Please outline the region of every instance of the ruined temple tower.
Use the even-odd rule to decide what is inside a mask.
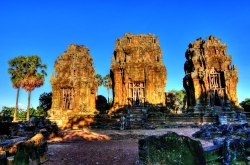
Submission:
[[[95,98],[98,86],[97,80],[94,79],[95,71],[93,65],[93,60],[89,53],[89,49],[84,46],[79,46],[75,44],[71,44],[65,52],[61,55],[57,59],[54,64],[54,68],[56,73],[55,76],[52,72],[50,82],[52,86],[52,94],[53,92],[52,101],[52,107],[48,114],[53,118],[57,118],[62,120],[70,115],[88,114],[92,114],[96,113],[95,104]]]
[[[165,105],[165,100],[164,90],[166,83],[166,68],[163,63],[162,56],[162,51],[159,42],[158,37],[156,37],[152,34],[144,34],[134,35],[130,33],[126,33],[124,37],[117,39],[115,45],[114,53],[112,57],[111,73],[111,77],[113,85],[113,97],[114,109],[126,107],[137,106],[144,106],[147,104],[151,104],[158,105],[158,104]]]
[[[216,38],[213,36],[208,36],[205,41],[200,38],[195,41],[190,43],[188,48],[185,54],[186,60],[185,65],[184,63],[185,76],[183,80],[183,85],[186,91],[187,95],[187,104],[189,109],[194,109],[198,110],[201,106],[209,108],[216,106],[224,107],[222,108],[229,109],[231,105],[238,105],[238,102],[236,90],[236,86],[238,82],[238,73],[236,65],[231,65],[232,56],[228,55],[226,51],[227,45],[219,43],[221,39]]]

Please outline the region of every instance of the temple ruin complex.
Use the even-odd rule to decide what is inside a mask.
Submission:
[[[158,37],[156,37],[152,34],[142,34],[134,35],[130,33],[126,33],[123,38],[118,38],[115,44],[114,53],[112,57],[111,72],[111,76],[113,87],[113,96],[114,110],[121,108],[135,106],[145,106],[146,104],[161,105],[165,105],[165,98],[164,91],[166,83],[166,68],[164,64],[163,65],[162,52],[159,42]]]
[[[190,43],[188,48],[185,54],[186,60],[184,66],[185,76],[183,80],[183,85],[186,91],[187,95],[187,105],[189,109],[194,109],[198,110],[199,108],[204,107],[210,108],[216,106],[224,107],[222,109],[227,109],[234,105],[238,105],[238,100],[237,95],[236,88],[238,81],[238,75],[237,66],[231,64],[232,56],[228,55],[226,51],[227,45],[220,43],[220,39],[213,36],[209,36],[203,41],[201,37],[195,41]]]
[[[50,82],[52,86],[52,94],[53,92],[52,101],[52,107],[49,112],[50,118],[56,120],[66,121],[68,116],[89,114],[88,115],[97,113],[96,106],[95,98],[98,87],[98,82],[94,79],[95,71],[93,65],[93,60],[91,56],[87,47],[83,46],[79,46],[75,44],[71,44],[65,52],[61,55],[57,59],[54,64],[55,76],[52,72]]]

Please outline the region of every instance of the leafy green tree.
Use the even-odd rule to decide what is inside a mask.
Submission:
[[[30,112],[30,116],[38,116],[37,113],[36,109],[32,107],[30,107],[29,112]]]
[[[112,87],[112,82],[110,76],[110,74],[107,74],[103,79],[103,86],[107,89],[108,93],[108,104],[109,102],[109,91]]]
[[[26,111],[22,109],[19,109],[18,113],[17,118],[19,121],[25,121],[26,119]]]
[[[44,111],[44,109],[42,107],[38,106],[36,111],[37,111],[38,116],[42,116],[40,115],[45,116],[46,116],[47,111]]]
[[[10,118],[14,116],[14,113],[15,109],[16,108],[12,107],[3,106],[1,112],[2,116],[3,114],[3,119],[4,121],[8,121]],[[22,120],[22,121],[26,119],[26,111],[22,109],[18,109],[17,118],[18,121]]]
[[[47,74],[44,69],[47,69],[47,65],[46,64],[42,64],[42,61],[40,57],[36,55],[32,55],[27,57],[25,63],[25,76],[23,80],[22,79],[21,84],[24,90],[28,92],[28,104],[27,109],[26,120],[29,120],[30,118],[30,110],[29,112],[30,107],[30,103],[31,91],[35,90],[34,89],[43,85],[45,80],[45,76],[47,76]]]
[[[36,109],[39,109],[40,108],[47,113],[47,111],[51,108],[52,102],[52,92],[46,93],[45,91],[44,93],[40,95],[39,100],[39,108]]]
[[[20,93],[21,82],[24,78],[24,72],[23,68],[24,66],[24,62],[26,57],[22,56],[18,56],[13,59],[11,59],[8,63],[10,67],[8,70],[9,75],[10,73],[10,77],[12,84],[13,88],[17,89],[16,98],[16,105],[13,117],[13,120],[14,122],[17,121],[18,105],[19,91]]]
[[[94,78],[95,76],[95,78],[98,82],[98,87],[102,86],[103,84],[103,79],[101,75],[99,74],[95,74]],[[97,94],[98,96],[98,91]]]
[[[15,108],[13,107],[9,107],[3,106],[1,112],[2,116],[1,114],[2,118],[2,120],[5,121],[10,121],[14,114]]]
[[[32,107],[30,109],[30,116],[37,116],[44,115],[45,112],[44,111],[41,107],[38,106],[37,109],[36,109]]]
[[[176,96],[177,101],[181,104],[182,108],[184,104],[184,98],[186,94],[185,90],[184,89],[180,90],[171,89],[173,90],[168,91],[172,93]]]
[[[247,107],[250,107],[250,98],[246,98],[245,100],[238,104],[240,104],[246,111]]]
[[[13,117],[15,109],[16,108],[12,107],[3,106],[1,112],[3,115],[4,116],[8,116]]]

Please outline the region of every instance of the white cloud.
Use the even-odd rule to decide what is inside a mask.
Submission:
[[[21,104],[23,103],[18,103],[18,109],[25,109],[23,110],[27,109],[27,105]],[[11,104],[13,105],[7,106],[10,107],[16,107],[16,104]]]
[[[21,109],[26,109],[27,107],[27,106],[21,103],[18,103],[18,108]]]

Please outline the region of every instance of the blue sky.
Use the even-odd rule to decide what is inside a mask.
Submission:
[[[250,1],[246,0],[239,1],[231,0],[224,1],[212,0],[157,0],[105,0],[101,1],[79,0],[65,1],[67,0],[53,1],[46,0],[28,1],[29,0],[15,1],[9,0],[0,2],[0,78],[1,82],[0,89],[0,106],[15,106],[16,90],[12,88],[10,77],[7,72],[8,66],[7,61],[19,55],[30,55],[35,54],[40,56],[43,62],[48,65],[46,81],[43,86],[34,90],[31,95],[31,103],[33,107],[38,106],[40,94],[51,91],[51,86],[49,82],[55,60],[66,50],[68,45],[74,43],[87,46],[90,50],[90,54],[94,60],[94,65],[96,72],[104,76],[109,73],[111,58],[114,48],[116,38],[123,37],[125,32],[130,32],[134,34],[143,34],[152,33],[159,37],[159,41],[163,52],[163,61],[167,68],[167,83],[165,91],[173,89],[183,89],[182,82],[184,75],[184,71],[183,67],[185,60],[184,55],[189,43],[194,41],[201,36],[204,40],[209,34],[222,39],[221,42],[228,44],[227,54],[232,55],[233,59],[232,64],[238,65],[239,81],[237,87],[239,103],[250,96],[250,88],[249,84],[250,74],[250,56],[249,52],[250,48],[249,40],[250,36]],[[19,105],[25,107],[27,104],[27,92],[20,90]],[[102,86],[97,93],[107,96],[107,92]]]

